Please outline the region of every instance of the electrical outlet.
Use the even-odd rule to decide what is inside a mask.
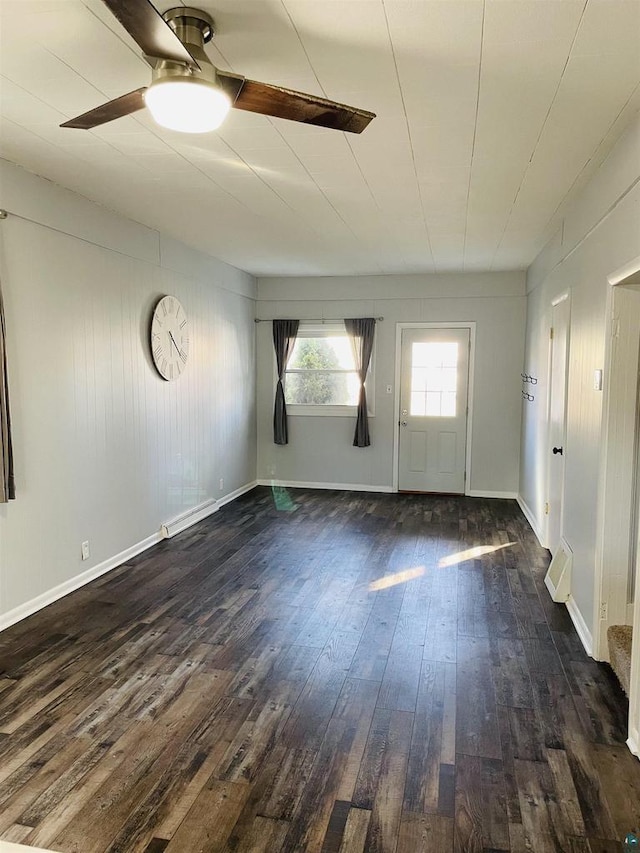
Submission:
[[[220,478],[219,483],[219,489],[222,491],[224,488],[224,479],[222,478]]]
[[[608,616],[608,606],[606,602],[602,602],[600,606],[600,619],[606,621]]]
[[[90,545],[88,540],[81,543],[81,547],[82,559],[83,561],[89,559],[90,555]]]

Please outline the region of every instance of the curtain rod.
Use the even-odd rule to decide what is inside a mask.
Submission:
[[[346,319],[351,319],[342,317],[340,318],[306,318],[300,319],[300,323],[329,323],[342,322]],[[254,318],[254,323],[272,322],[272,319],[258,318]],[[373,318],[377,321],[383,321],[385,317],[381,316]],[[283,319],[281,318],[273,318],[276,319]]]

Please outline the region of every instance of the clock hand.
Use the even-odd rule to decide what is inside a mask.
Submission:
[[[180,355],[180,350],[177,345],[171,331],[168,332],[168,333],[171,340],[179,355]]]

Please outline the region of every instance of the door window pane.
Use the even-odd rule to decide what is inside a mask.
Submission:
[[[412,348],[410,416],[455,417],[457,405],[457,383],[458,344],[453,342],[413,342]]]

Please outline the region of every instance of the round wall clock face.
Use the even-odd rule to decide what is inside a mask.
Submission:
[[[164,379],[169,381],[177,379],[185,368],[188,358],[189,342],[187,317],[180,302],[174,296],[165,296],[159,301],[154,310],[151,327],[151,346],[153,361],[159,373]]]

